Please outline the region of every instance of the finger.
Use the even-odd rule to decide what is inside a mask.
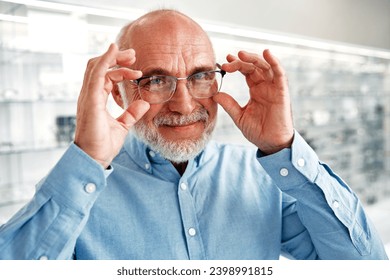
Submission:
[[[213,100],[223,107],[224,110],[226,111],[236,124],[237,124],[242,114],[242,109],[241,107],[235,99],[228,94],[221,92],[217,93],[214,97],[213,95]]]
[[[257,67],[262,69],[266,71],[270,69],[271,67],[268,62],[259,55],[254,53],[250,53],[245,51],[240,51],[238,54],[239,58],[243,61],[249,63],[251,63]]]
[[[115,83],[116,84],[126,80],[134,80],[139,78],[142,76],[142,72],[137,70],[133,70],[126,68],[118,68],[120,69],[111,70],[107,72],[106,77],[106,81],[104,84],[104,91],[107,93],[111,93]]]
[[[239,54],[239,58],[243,61],[249,63],[251,63],[262,70],[262,75],[266,81],[272,82],[274,77],[273,69],[272,68],[270,64],[263,58],[259,55],[254,53],[250,53],[245,51],[240,51]]]
[[[105,98],[108,98],[108,94],[112,86],[107,85],[107,80],[106,75],[108,68],[107,62],[109,59],[109,57],[114,57],[117,47],[113,44],[111,44],[107,51],[102,56],[90,59],[88,62],[86,71],[85,71],[83,84],[81,90],[78,101],[80,109],[81,107],[80,105],[86,102],[92,102],[97,105],[101,103],[100,94],[103,91],[107,93]],[[92,107],[96,108],[95,106]]]
[[[100,90],[104,88],[109,88],[105,84],[106,78],[105,76],[110,67],[112,61],[115,57],[118,51],[116,44],[111,44],[106,52],[102,56],[90,59],[88,62],[86,72],[85,70],[83,85],[81,90],[81,94],[78,100],[84,100],[89,92],[100,92]]]
[[[142,100],[137,100],[130,104],[128,108],[126,109],[122,115],[117,118],[117,121],[121,123],[126,129],[130,129],[136,122],[140,120],[145,113],[149,110],[150,106],[150,104]]]
[[[270,65],[274,74],[275,80],[275,82],[280,82],[284,83],[286,80],[285,76],[285,72],[279,61],[270,51],[271,50],[266,49],[263,53],[263,55],[265,59]]]
[[[267,49],[268,50],[264,50],[263,55],[265,60],[268,62],[272,69],[274,73],[274,75],[278,77],[285,76],[285,72],[282,66],[279,61],[271,52],[271,51]]]
[[[133,64],[136,60],[135,55],[135,50],[131,49],[119,51],[118,46],[113,43],[106,52],[102,56],[97,58],[90,61],[91,69],[88,74],[95,79],[99,77],[103,77],[109,69],[115,68],[115,69],[119,68],[116,66],[123,66],[127,67]]]
[[[250,74],[255,70],[254,64],[244,63],[240,60],[235,60],[233,61],[228,63],[222,64],[222,69],[229,73],[237,72],[238,71],[245,75]]]
[[[267,66],[261,66],[269,70],[265,71],[255,65],[251,62],[244,62],[239,58],[232,55],[227,56],[228,63],[222,65],[222,69],[230,73],[234,72],[239,71],[244,75],[245,75],[249,86],[251,86],[260,82],[267,81],[265,80],[272,82],[273,74],[269,64],[265,62]],[[254,57],[253,59],[246,59],[249,61],[255,61]],[[271,73],[268,72],[271,71]]]
[[[134,49],[126,49],[128,50],[123,50],[118,52],[116,59],[116,65],[125,66],[130,66],[135,63],[136,60],[135,51]]]
[[[237,59],[239,58],[231,54],[228,54],[226,58],[228,62],[231,62],[235,60],[239,60]]]
[[[106,75],[109,79],[110,80],[115,83],[121,82],[125,80],[134,80],[139,78],[142,76],[142,72],[138,70],[134,70],[126,68],[118,68],[120,69],[116,69],[108,71]]]
[[[135,50],[131,49],[120,51],[118,51],[115,44],[111,44],[109,48],[106,53],[99,57],[91,59],[88,63],[86,74],[87,77],[90,77],[92,73],[96,75],[96,74],[101,75],[110,69],[118,69],[118,66],[122,66],[126,67],[130,66],[134,63],[136,59],[135,54]]]
[[[230,54],[226,57],[229,63],[222,65],[222,69],[230,73],[234,72],[239,71],[247,77],[247,79],[253,83],[257,83],[259,82],[266,81],[273,82],[273,72],[271,66],[262,58],[256,54],[250,53],[243,51],[239,51],[239,57]]]
[[[264,73],[263,71],[254,71],[253,73],[246,75],[246,80],[249,87],[250,87],[257,84],[263,82],[268,80],[266,79],[269,79]]]
[[[107,71],[111,68],[117,65],[117,58],[119,50],[118,49],[117,45],[113,43],[109,47],[107,51],[102,56],[95,59],[96,60],[91,60],[92,67],[90,75],[91,79],[93,76],[94,78],[103,77],[105,76]]]
[[[234,56],[229,55],[227,58],[228,61],[229,62],[224,64],[220,67],[224,70],[229,73],[232,73],[238,71],[245,75],[250,74],[255,70],[255,66],[253,64],[249,63],[245,63],[239,59],[234,57]]]

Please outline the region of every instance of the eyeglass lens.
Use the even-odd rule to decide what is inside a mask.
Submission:
[[[149,77],[141,78],[138,83],[138,89],[142,99],[152,104],[162,103],[168,101],[172,97],[176,90],[178,79],[172,76],[153,76]],[[191,95],[195,98],[208,98],[216,94],[219,90],[221,86],[223,76],[220,71],[211,71],[196,73],[187,78],[187,87]]]

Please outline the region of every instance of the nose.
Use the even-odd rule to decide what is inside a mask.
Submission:
[[[196,101],[192,96],[189,91],[187,86],[186,85],[187,80],[181,80],[177,82],[177,85],[176,90],[173,96],[169,101],[168,103],[169,109],[170,111],[179,113],[183,115],[187,115],[191,114],[196,107]]]

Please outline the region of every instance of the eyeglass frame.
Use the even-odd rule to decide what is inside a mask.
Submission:
[[[217,93],[218,93],[222,86],[223,79],[227,72],[224,70],[222,70],[220,65],[216,63],[216,66],[220,69],[218,70],[202,71],[194,73],[186,77],[178,77],[167,75],[153,75],[143,76],[137,79],[131,81],[137,85],[138,94],[139,94],[142,100],[145,100],[142,98],[140,82],[145,79],[155,77],[166,77],[173,78],[175,82],[175,87],[170,94],[168,99],[164,101],[155,103],[149,103],[152,104],[162,104],[168,102],[174,95],[177,89],[177,82],[181,80],[187,80],[186,87],[190,78],[198,74],[205,73],[219,73],[221,74],[221,78],[220,85],[218,85],[218,90],[210,96],[206,97],[197,97],[192,95],[191,91],[189,91],[192,97],[196,98],[197,99],[204,99],[209,98],[213,96]]]

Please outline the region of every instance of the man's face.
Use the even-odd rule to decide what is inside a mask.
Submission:
[[[135,130],[138,136],[163,156],[174,162],[184,162],[195,156],[203,149],[210,136],[215,124],[217,112],[217,105],[211,98],[201,99],[196,99],[192,97],[186,85],[186,80],[179,80],[177,84],[176,90],[173,96],[168,102],[161,104],[152,104],[150,109],[136,125]],[[132,37],[131,47],[135,49],[137,60],[133,68],[143,71],[143,76],[158,75],[168,75],[178,77],[186,77],[197,72],[215,69],[215,60],[211,44],[204,33],[196,26],[189,22],[178,20],[174,22],[171,18],[158,23],[140,23],[141,28],[137,29]],[[130,100],[138,99],[139,97],[134,90],[127,87],[127,92]]]

